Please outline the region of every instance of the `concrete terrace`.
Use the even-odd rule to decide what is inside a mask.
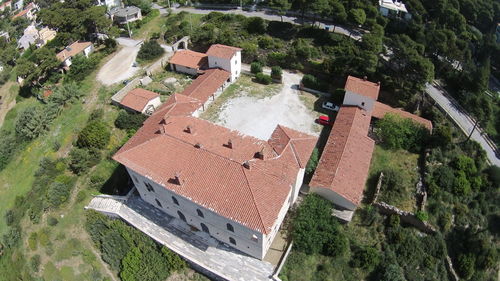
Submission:
[[[144,201],[140,197],[133,195],[128,198],[124,197],[98,196],[92,199],[86,208],[95,210],[111,216],[119,217],[160,243],[178,254],[195,266],[207,271],[214,275],[219,279],[226,280],[272,280],[275,266],[268,262],[259,260],[244,254],[212,238],[204,233],[194,233],[187,224],[162,212]]]

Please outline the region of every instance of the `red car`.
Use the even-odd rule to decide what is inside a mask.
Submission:
[[[325,125],[332,125],[333,123],[328,116],[323,115],[319,117],[316,121],[318,124]]]

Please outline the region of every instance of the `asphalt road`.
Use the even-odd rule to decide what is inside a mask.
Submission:
[[[474,121],[458,106],[457,102],[444,91],[436,81],[434,83],[426,85],[426,91],[429,96],[435,100],[438,104],[454,121],[463,132],[468,136],[472,130],[474,126]],[[492,164],[500,167],[500,159],[496,155],[493,147],[489,143],[486,138],[482,135],[480,130],[476,129],[473,133],[471,137],[474,141],[478,142],[481,146],[486,152],[489,160]]]

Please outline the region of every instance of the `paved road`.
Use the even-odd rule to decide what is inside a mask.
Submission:
[[[464,112],[453,98],[449,96],[441,86],[436,82],[426,85],[426,91],[429,96],[435,100],[438,104],[454,121],[463,132],[468,136],[472,130],[474,125],[474,121]],[[476,129],[472,135],[471,138],[480,144],[482,148],[486,151],[488,159],[492,164],[500,167],[500,159],[496,155],[494,149],[489,143],[487,139],[482,135],[480,131]]]
[[[213,9],[205,9],[187,8],[184,7],[180,8],[176,8],[172,9],[172,13],[178,13],[184,11],[195,14],[208,14],[211,12],[219,12],[229,14],[236,14],[243,15],[249,17],[260,17],[266,20],[273,21],[281,21],[281,16],[258,11],[250,12],[252,11],[244,11],[240,9],[221,10]],[[329,29],[333,29],[334,33],[342,34],[350,37],[356,40],[360,40],[363,34],[360,31],[340,26],[336,26],[332,24],[326,24],[322,22],[316,22],[321,28],[329,27]],[[303,23],[302,19],[296,17],[290,16],[283,16],[283,22],[287,22],[299,25]],[[306,20],[305,22],[312,24],[315,22]],[[154,8],[159,9],[161,14],[160,6],[154,6]]]

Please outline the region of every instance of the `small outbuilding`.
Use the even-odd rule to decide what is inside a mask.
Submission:
[[[191,75],[195,75],[199,74],[199,71],[206,68],[208,65],[208,57],[206,54],[193,51],[189,50],[179,50],[173,55],[169,62],[172,71],[184,73]]]
[[[129,111],[141,113],[147,115],[151,115],[161,104],[160,95],[157,93],[140,88],[136,88],[127,93],[123,99],[121,100],[120,105]]]

